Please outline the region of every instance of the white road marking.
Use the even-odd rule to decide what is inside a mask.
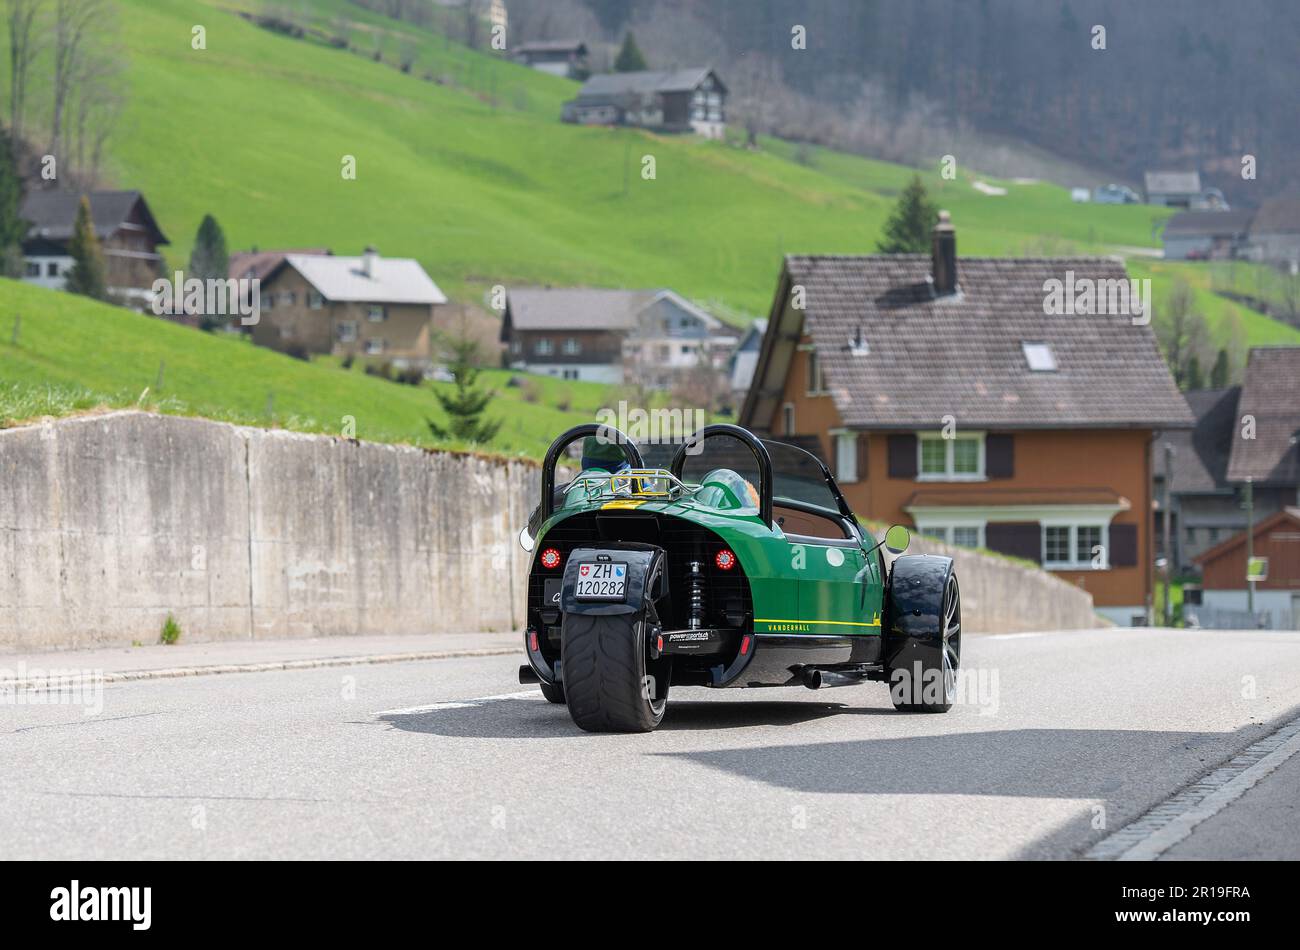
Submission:
[[[502,694],[459,701],[449,701],[420,706],[386,710],[371,713],[375,716],[392,715],[406,715],[457,709],[473,708],[494,702],[509,700],[533,698],[542,698],[539,690],[535,689],[508,694]]]
[[[1105,860],[1153,861],[1190,835],[1197,825],[1217,814],[1300,751],[1300,716],[1269,736],[1255,743],[1224,765],[1218,768],[1184,791],[1157,805],[1135,821],[1101,840],[1085,854],[1086,858]]]

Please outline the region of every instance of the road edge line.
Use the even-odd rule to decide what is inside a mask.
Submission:
[[[150,670],[123,671],[89,674],[104,683],[129,682],[239,673],[273,672],[362,665],[374,665],[458,658],[470,658],[512,655],[521,651],[518,647],[490,648],[330,657],[238,664],[217,664],[202,666],[162,668]],[[37,689],[60,688],[60,680],[67,680],[68,676],[0,681],[0,690]]]
[[[1296,717],[1173,796],[1158,803],[1133,821],[1094,844],[1082,857],[1091,860],[1153,861],[1190,836],[1198,825],[1222,811],[1300,751],[1300,717]]]

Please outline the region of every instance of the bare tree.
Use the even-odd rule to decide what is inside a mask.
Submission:
[[[126,66],[120,58],[103,50],[87,51],[80,62],[69,109],[71,120],[68,137],[68,160],[72,163],[77,181],[83,188],[92,189],[98,186],[104,148],[121,115],[125,102],[120,92],[119,79]]]
[[[115,19],[115,10],[111,0],[54,0],[54,49],[53,106],[51,128],[51,151],[60,155],[64,147],[69,106],[76,97],[78,87],[84,76],[86,57],[101,44],[104,33],[108,31]]]
[[[7,17],[10,46],[10,129],[15,138],[21,138],[24,125],[28,75],[33,61],[40,51],[42,30],[39,16],[45,0],[7,0]]]

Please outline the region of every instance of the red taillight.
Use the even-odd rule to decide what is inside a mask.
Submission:
[[[744,656],[747,654],[750,644],[750,635],[745,635],[742,639],[740,650],[740,655]]]
[[[664,648],[664,641],[662,636],[658,636],[657,641],[656,648],[657,652],[662,653]]]
[[[539,652],[539,638],[538,633],[535,629],[529,631],[529,649],[533,652]]]
[[[735,567],[736,561],[736,556],[728,549],[723,549],[716,554],[715,559],[716,566],[721,570],[728,571]]]
[[[540,561],[543,567],[547,569],[556,569],[560,564],[562,559],[559,550],[552,548],[548,548],[543,551],[540,556]]]

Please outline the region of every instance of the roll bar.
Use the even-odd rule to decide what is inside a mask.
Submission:
[[[773,491],[774,482],[771,458],[764,444],[748,430],[733,424],[718,423],[708,425],[694,433],[676,452],[671,463],[670,472],[676,478],[681,479],[689,446],[701,443],[710,436],[719,435],[729,436],[743,443],[752,452],[758,467],[760,476],[759,495],[759,512],[761,520],[770,528],[773,524]]]
[[[630,438],[614,427],[595,423],[586,423],[574,427],[559,436],[549,448],[544,459],[542,474],[542,496],[540,508],[541,516],[539,524],[544,523],[552,515],[554,508],[554,476],[556,464],[561,453],[571,444],[579,438],[598,436],[622,446],[628,453],[632,467],[638,469],[644,468],[644,463],[638,448]]]

